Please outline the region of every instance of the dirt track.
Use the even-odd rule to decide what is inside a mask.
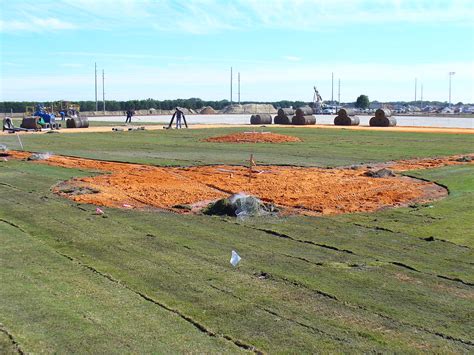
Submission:
[[[380,127],[358,126],[345,126],[323,125],[298,126],[286,125],[275,125],[273,124],[266,127],[284,127],[314,129],[336,129],[359,130],[401,132],[439,133],[462,134],[474,134],[474,129],[466,128],[446,128],[424,127],[405,127],[401,126],[393,127]],[[105,132],[112,132],[112,126],[98,126],[100,127],[95,127],[71,129],[62,129],[56,132],[63,133],[82,133]],[[259,126],[245,125],[223,124],[206,125],[197,124],[195,125],[189,125],[190,129],[223,128],[250,128],[261,127]],[[145,127],[146,130],[163,130],[163,126],[159,125],[140,125],[140,127]],[[21,134],[43,134],[48,132],[18,132]],[[9,133],[0,131],[0,135],[9,135]],[[117,124],[117,127],[125,128],[122,124]]]
[[[399,176],[384,178],[376,178],[365,176],[368,167],[361,167],[357,169],[333,169],[269,166],[256,166],[251,173],[248,167],[228,166],[207,166],[183,168],[166,168],[133,164],[106,162],[86,159],[58,156],[37,162],[57,166],[104,171],[111,173],[98,176],[74,179],[57,186],[54,191],[77,202],[94,204],[103,206],[135,208],[154,207],[179,211],[178,205],[202,205],[206,202],[227,196],[232,193],[245,192],[293,211],[305,214],[336,214],[354,212],[368,212],[391,206],[400,206],[415,202],[424,202],[443,197],[447,192],[436,184]],[[430,159],[403,161],[381,165],[400,171],[465,163],[456,161],[457,156],[439,159]],[[31,154],[26,152],[11,152],[13,158],[26,159]],[[79,188],[96,189],[99,193],[74,194]]]

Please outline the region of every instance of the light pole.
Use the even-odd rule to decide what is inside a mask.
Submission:
[[[334,74],[332,71],[332,82],[331,93],[332,91],[331,96],[331,105],[335,104],[334,103]]]
[[[456,72],[449,72],[449,107],[451,107],[451,79],[452,77],[455,73]]]
[[[416,106],[417,96],[417,78],[415,78],[415,96],[414,101]]]

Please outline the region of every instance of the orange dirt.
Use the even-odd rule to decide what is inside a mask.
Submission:
[[[212,137],[202,140],[206,142],[231,143],[274,143],[297,142],[301,142],[301,138],[290,136],[278,134],[267,132],[246,132],[242,133],[231,134],[223,136]]]
[[[411,160],[403,160],[397,161],[388,165],[390,169],[397,171],[405,171],[410,170],[425,169],[434,168],[451,165],[456,165],[463,164],[463,162],[457,160],[465,157],[470,158],[474,163],[474,154],[467,154],[469,155],[464,155],[449,157],[435,158],[431,158]]]
[[[152,207],[177,210],[177,205],[202,205],[206,202],[225,197],[233,193],[243,192],[257,196],[263,200],[303,214],[333,214],[375,211],[384,207],[405,205],[414,202],[424,202],[445,196],[446,191],[435,184],[405,177],[374,178],[365,176],[368,167],[361,167],[357,169],[331,169],[275,166],[255,166],[249,178],[249,168],[236,166],[208,166],[181,168],[169,168],[123,163],[118,163],[60,156],[53,156],[48,159],[36,162],[57,166],[109,172],[95,177],[76,178],[56,186],[53,190],[59,194],[78,202],[114,207],[128,207],[137,208]],[[408,160],[383,165],[398,171],[465,163],[455,161],[460,156],[438,159]],[[68,189],[81,187],[98,190],[98,193],[75,194],[67,193]],[[31,155],[26,152],[10,152],[11,157],[25,159]]]

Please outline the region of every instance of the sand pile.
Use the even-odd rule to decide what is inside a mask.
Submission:
[[[54,192],[78,202],[114,207],[139,208],[151,207],[182,211],[183,205],[204,207],[208,202],[227,197],[231,194],[242,192],[258,197],[264,202],[272,203],[291,213],[296,212],[310,215],[319,214],[336,214],[352,212],[368,212],[391,206],[400,206],[415,202],[423,202],[442,197],[446,194],[446,190],[436,184],[399,176],[382,178],[366,177],[367,167],[361,167],[357,169],[330,169],[276,166],[258,166],[253,168],[252,173],[247,167],[233,166],[206,166],[182,168],[165,168],[134,164],[107,162],[54,155],[45,160],[30,162],[32,163],[109,172],[98,176],[72,179],[55,187]],[[459,156],[451,158],[404,161],[385,165],[396,171],[456,164],[472,164],[472,162],[461,162]],[[32,153],[11,152],[12,157],[27,159]],[[82,193],[69,193],[78,190]]]
[[[223,136],[212,137],[202,140],[206,142],[231,143],[275,143],[298,142],[302,141],[297,137],[290,136],[278,134],[267,132],[246,132],[242,133],[231,134]]]

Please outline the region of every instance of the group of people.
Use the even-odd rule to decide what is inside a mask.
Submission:
[[[178,129],[182,128],[182,121],[184,120],[186,128],[187,126],[186,119],[183,111],[176,107],[174,113],[172,117],[169,125],[168,128],[172,128],[171,127],[173,123],[174,119],[176,119],[176,129]],[[126,113],[126,118],[125,123],[131,123],[132,116],[136,113],[132,110],[127,110]]]

